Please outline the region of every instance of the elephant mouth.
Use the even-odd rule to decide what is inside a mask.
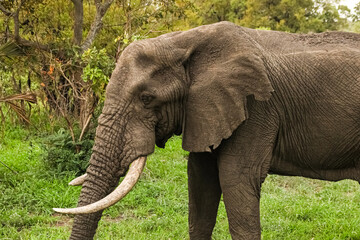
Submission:
[[[167,141],[167,139],[161,139],[156,141],[156,145],[160,148],[165,148],[165,145]]]
[[[172,137],[172,134],[169,134],[164,137],[160,138],[157,135],[156,140],[155,142],[157,147],[158,146],[160,148],[165,148],[165,145],[168,140],[168,139]]]
[[[53,210],[60,213],[73,214],[85,214],[94,213],[102,210],[113,205],[119,201],[128,194],[135,185],[139,178],[142,172],[146,162],[146,156],[142,156],[137,159],[131,164],[127,173],[125,177],[118,187],[111,193],[102,199],[98,201],[85,206],[74,208],[53,208]],[[82,185],[85,181],[87,177],[87,173],[70,182],[69,185]]]

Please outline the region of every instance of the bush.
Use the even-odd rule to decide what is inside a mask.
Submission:
[[[68,172],[74,172],[78,175],[85,173],[91,155],[95,137],[97,124],[97,120],[101,113],[103,106],[103,102],[100,102],[95,110],[87,132],[83,136],[81,141],[74,142],[68,130],[62,128],[47,136],[42,139],[42,147],[44,150],[43,160],[46,167],[56,175],[66,174]],[[79,139],[81,130],[76,128],[74,130],[75,139]]]
[[[90,131],[80,142],[73,142],[69,132],[62,128],[55,133],[44,138],[43,145],[44,150],[45,153],[43,157],[45,164],[49,169],[54,170],[55,173],[59,174],[71,171],[80,174],[84,173],[88,165],[92,150],[94,135],[94,130]]]

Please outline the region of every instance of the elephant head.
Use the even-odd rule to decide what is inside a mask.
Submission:
[[[208,152],[218,147],[222,140],[228,138],[247,116],[246,96],[253,95],[258,100],[268,100],[273,90],[267,76],[259,49],[247,33],[248,30],[227,22],[199,27],[188,31],[171,33],[162,36],[133,43],[125,49],[118,61],[106,91],[106,99],[102,113],[98,120],[99,124],[96,133],[95,144],[77,208],[71,209],[55,209],[61,212],[77,214],[74,223],[71,239],[92,239],[103,209],[115,203],[128,192],[135,183],[139,174],[132,175],[133,172],[141,172],[146,156],[153,152],[155,146],[164,147],[167,140],[174,134],[183,134],[183,149],[192,152]],[[125,180],[114,192],[107,196],[116,186],[120,177],[125,175],[131,163],[136,160],[135,171],[131,167]]]

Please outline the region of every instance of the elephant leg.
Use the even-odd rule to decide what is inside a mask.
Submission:
[[[229,230],[233,240],[248,240],[259,239],[261,238],[259,205],[260,195],[260,186],[261,184],[258,177],[250,169],[244,168],[235,170],[234,166],[238,167],[233,163],[239,159],[226,156],[226,159],[223,158],[219,163],[219,172],[222,191],[229,224]],[[241,172],[241,176],[237,176],[237,178],[233,180],[233,171]]]
[[[265,128],[249,122],[238,129],[233,136],[224,142],[219,151],[218,160],[219,177],[225,206],[229,223],[229,229],[233,240],[257,240],[261,239],[260,217],[260,212],[259,208],[261,185],[265,179],[269,170],[272,156],[272,152],[275,135],[274,132],[267,132],[270,128]]]
[[[216,222],[216,218],[221,194],[216,157],[210,153],[190,153],[188,164],[188,180],[189,202],[189,231],[190,239],[202,240],[201,239],[207,240],[211,239],[212,232]]]

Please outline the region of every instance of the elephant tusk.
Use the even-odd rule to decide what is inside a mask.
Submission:
[[[85,174],[82,175],[76,178],[71,181],[70,181],[68,185],[73,186],[78,186],[83,184],[87,176],[86,172]]]
[[[119,186],[111,193],[104,198],[98,201],[85,206],[73,208],[53,208],[53,210],[60,213],[71,214],[87,214],[97,212],[113,205],[127,195],[131,190],[134,186],[138,180],[142,172],[146,162],[146,157],[140,157],[132,163],[127,174]]]

